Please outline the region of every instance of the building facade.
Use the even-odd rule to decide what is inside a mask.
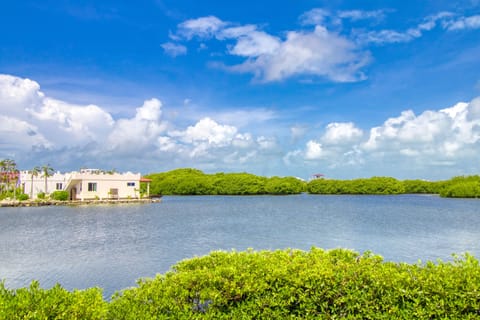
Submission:
[[[22,171],[20,176],[23,192],[29,195],[31,199],[36,199],[39,193],[43,192],[49,194],[55,191],[68,191],[70,200],[86,200],[123,199],[133,199],[140,198],[140,186],[141,174],[128,172],[126,173],[106,172],[98,169],[83,169],[78,172],[62,173],[58,172],[47,178],[45,186],[45,178],[41,173],[33,177],[30,171]]]

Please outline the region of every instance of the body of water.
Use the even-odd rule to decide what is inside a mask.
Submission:
[[[0,279],[4,279],[7,287],[13,288],[26,286],[34,279],[39,280],[42,287],[49,287],[57,282],[68,289],[98,286],[103,288],[105,296],[109,297],[114,291],[135,285],[136,279],[166,272],[174,264],[183,259],[204,255],[213,250],[277,249],[296,248],[307,250],[313,246],[327,249],[340,247],[353,249],[360,252],[370,250],[388,260],[413,263],[422,260],[451,259],[451,254],[468,252],[480,258],[480,200],[445,199],[434,196],[411,195],[389,196],[342,196],[296,195],[292,196],[240,196],[164,197],[161,203],[142,205],[119,205],[64,207],[0,208]]]

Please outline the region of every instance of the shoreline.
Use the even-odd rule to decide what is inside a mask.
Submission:
[[[63,201],[55,200],[30,200],[20,201],[18,200],[0,201],[0,207],[30,207],[53,206],[77,206],[88,205],[111,204],[113,205],[118,204],[138,204],[157,203],[161,202],[161,199],[152,199],[119,199],[111,200],[113,199],[95,200],[96,199],[88,200]]]

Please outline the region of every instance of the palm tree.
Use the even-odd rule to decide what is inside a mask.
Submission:
[[[31,171],[31,183],[30,198],[33,199],[33,178],[39,175],[41,168],[37,166],[35,166]]]
[[[7,175],[6,177],[6,169],[7,165],[6,164],[6,159],[2,159],[1,161],[0,159],[0,180],[0,192],[3,192],[4,187],[4,183],[6,182]]]
[[[10,187],[11,178],[18,178],[17,175],[18,170],[16,168],[16,164],[14,160],[9,159],[5,159],[0,161],[0,168],[3,182],[6,183],[6,191],[9,191]]]
[[[42,177],[44,177],[45,181],[45,187],[44,191],[46,195],[47,193],[47,181],[48,177],[52,176],[54,172],[54,169],[48,164],[41,167]]]

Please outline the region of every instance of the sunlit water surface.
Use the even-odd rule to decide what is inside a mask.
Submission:
[[[293,196],[251,196],[233,197],[215,196],[193,197],[164,197],[161,203],[142,205],[116,205],[69,207],[0,208],[0,279],[4,279],[7,287],[14,288],[26,286],[34,279],[39,280],[42,287],[49,287],[57,282],[68,289],[98,286],[104,289],[104,295],[109,298],[115,291],[135,285],[136,279],[166,272],[176,261],[206,254],[213,250],[275,249],[296,248],[307,250],[313,246],[324,248],[350,248],[360,252],[370,250],[390,261],[414,262],[439,259],[450,260],[452,253],[469,252],[480,258],[480,200],[443,199],[436,196],[405,195],[397,196],[336,196],[297,195]]]

